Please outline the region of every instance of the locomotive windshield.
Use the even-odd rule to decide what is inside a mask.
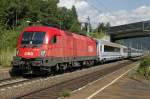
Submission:
[[[45,32],[24,32],[23,35],[22,39],[21,44],[42,44],[45,36]]]

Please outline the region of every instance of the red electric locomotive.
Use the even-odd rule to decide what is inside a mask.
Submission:
[[[11,71],[12,74],[41,74],[47,74],[52,73],[58,70],[64,70],[68,68],[71,68],[75,66],[82,66],[88,64],[93,64],[96,59],[97,59],[96,54],[96,41],[89,37],[84,36],[73,33],[70,33],[53,27],[39,26],[33,26],[25,29],[20,35],[18,41],[17,47],[16,56],[13,57],[13,59],[12,63],[13,67]]]

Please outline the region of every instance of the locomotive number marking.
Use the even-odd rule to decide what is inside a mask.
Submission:
[[[33,52],[25,52],[24,55],[29,56],[33,56]]]

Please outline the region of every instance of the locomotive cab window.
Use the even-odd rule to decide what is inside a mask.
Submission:
[[[22,39],[21,44],[34,44],[35,45],[42,44],[44,40],[45,36],[46,33],[44,32],[24,32],[23,35]]]
[[[50,44],[55,44],[57,41],[57,36],[53,36],[50,42]]]

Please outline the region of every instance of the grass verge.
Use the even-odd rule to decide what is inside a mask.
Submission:
[[[69,97],[71,95],[70,91],[65,90],[65,92],[64,90],[61,94],[62,97]]]

